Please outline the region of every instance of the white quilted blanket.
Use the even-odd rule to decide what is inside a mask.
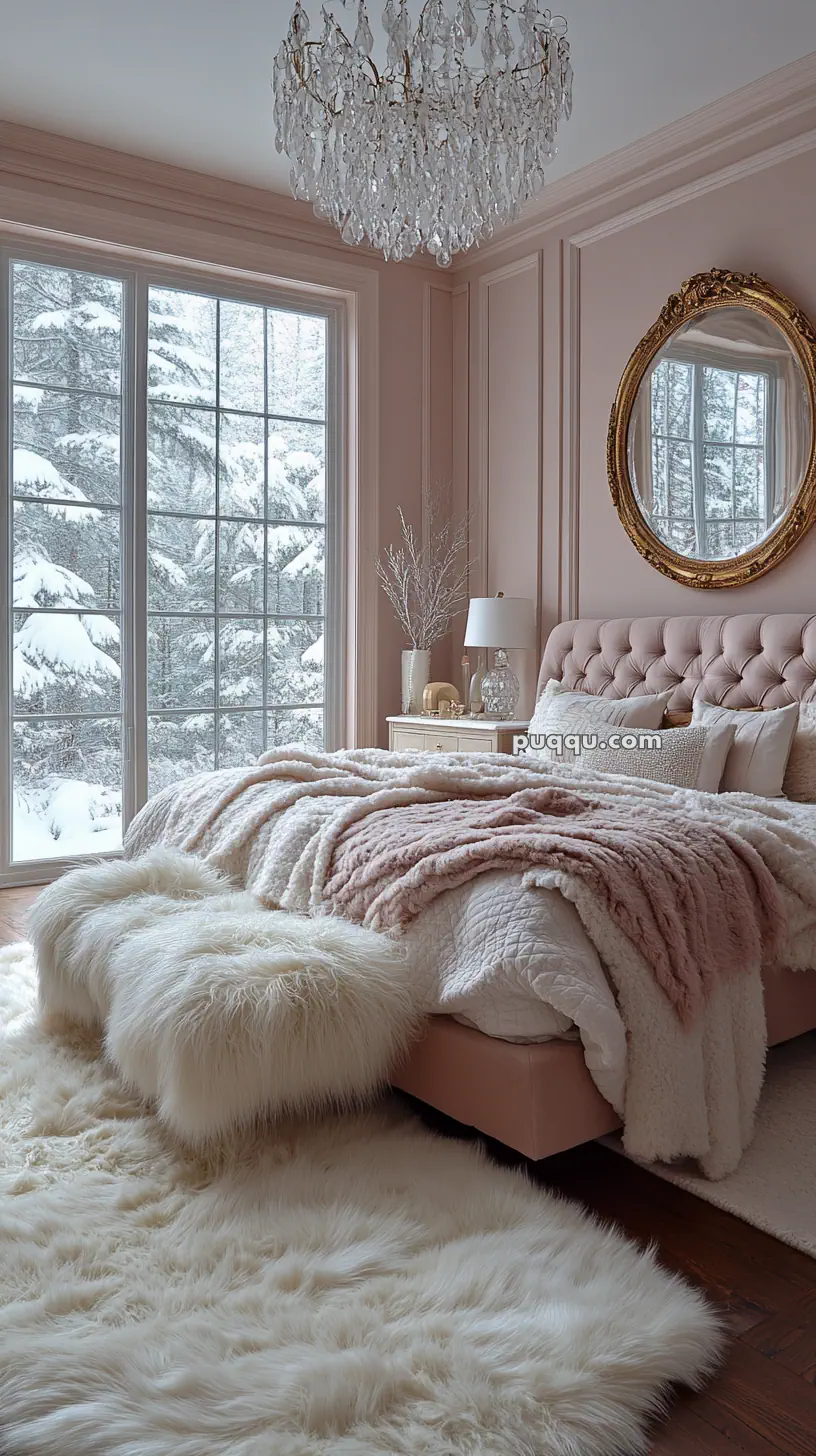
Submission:
[[[427,1010],[457,1013],[491,1035],[534,1037],[577,1027],[595,1083],[624,1119],[626,1148],[645,1159],[697,1156],[708,1176],[722,1176],[734,1167],[749,1139],[763,1074],[765,1042],[761,979],[757,971],[723,979],[698,1026],[683,1031],[636,949],[609,924],[593,920],[593,905],[570,903],[574,888],[546,872],[522,875],[495,872],[442,895],[406,932]],[[329,756],[284,749],[269,753],[255,770],[227,770],[191,779],[151,800],[128,831],[126,850],[132,857],[157,842],[171,843],[207,858],[268,901],[295,910],[318,909],[321,855],[375,781],[378,803],[404,802],[406,787],[421,796],[460,792],[503,792],[546,781],[601,794],[671,804],[682,814],[716,818],[754,843],[779,879],[787,905],[789,938],[784,963],[800,967],[816,966],[816,810],[745,795],[711,796],[635,780],[480,756],[387,755],[375,749]],[[602,968],[599,952],[615,976],[615,995]]]

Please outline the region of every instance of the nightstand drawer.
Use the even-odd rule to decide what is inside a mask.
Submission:
[[[438,730],[424,734],[424,747],[426,751],[437,752],[457,752],[459,747],[459,738],[456,732],[446,727],[440,727]]]
[[[423,751],[427,748],[426,735],[420,731],[412,729],[397,728],[392,726],[391,735],[391,749],[395,751],[414,752]]]
[[[487,753],[495,752],[497,748],[495,734],[483,732],[482,733],[460,734],[458,738],[459,751],[464,752]]]

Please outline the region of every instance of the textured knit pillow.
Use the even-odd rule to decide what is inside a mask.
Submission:
[[[799,718],[783,782],[783,792],[792,800],[809,803],[816,803],[816,702],[799,704]]]
[[[672,689],[660,694],[616,699],[601,697],[569,690],[556,680],[549,680],[538,700],[529,728],[530,736],[539,740],[538,746],[530,749],[539,759],[571,762],[576,756],[573,750],[546,747],[541,741],[548,735],[579,734],[594,734],[604,727],[659,729]]]
[[[601,747],[583,752],[578,761],[581,767],[612,774],[651,780],[661,783],[713,793],[718,791],[728,755],[734,739],[735,730],[731,724],[693,725],[651,732],[636,730],[629,736],[645,740],[648,745],[629,748]]]
[[[799,718],[799,703],[758,713],[730,709],[695,700],[693,707],[693,722],[705,725],[732,724],[735,730],[733,745],[729,753],[720,787],[721,792],[748,792],[764,797],[777,798],[783,796],[783,780]]]

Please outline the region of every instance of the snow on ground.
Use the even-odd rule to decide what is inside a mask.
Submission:
[[[121,792],[77,779],[52,779],[36,790],[26,789],[25,793],[16,792],[14,797],[12,836],[12,857],[14,861],[62,858],[86,854],[94,855],[122,849]]]

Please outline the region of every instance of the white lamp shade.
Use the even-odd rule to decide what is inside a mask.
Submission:
[[[535,645],[534,603],[529,599],[501,596],[470,599],[464,642],[466,646],[512,649],[530,648]]]

